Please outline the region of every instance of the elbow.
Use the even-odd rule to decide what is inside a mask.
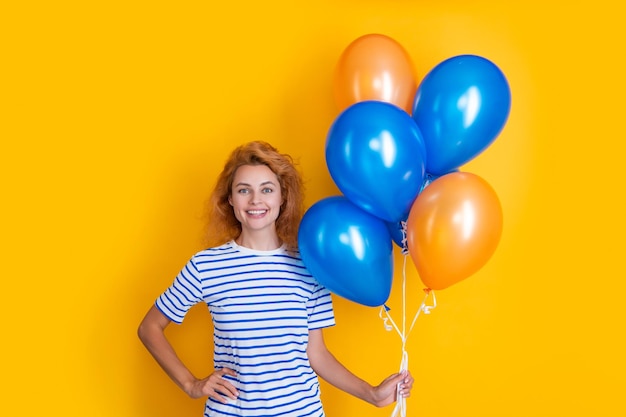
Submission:
[[[331,363],[334,358],[326,348],[319,350],[314,350],[308,349],[307,354],[310,366],[316,374],[323,377],[324,372],[324,368],[327,364]]]
[[[150,315],[147,315],[141,322],[138,327],[136,332],[138,337],[144,345],[148,345],[153,336],[158,329],[155,325],[154,321],[150,319]]]
[[[163,335],[165,329],[170,322],[162,313],[153,306],[148,312],[139,325],[137,329],[137,336],[145,346],[151,345]]]
[[[137,329],[137,335],[140,340],[144,345],[146,344],[147,336],[148,330],[147,332],[147,327],[144,321],[142,321],[139,325]]]

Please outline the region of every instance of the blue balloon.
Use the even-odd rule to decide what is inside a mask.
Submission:
[[[414,101],[412,116],[422,133],[426,148],[426,171],[436,175],[440,175],[459,167],[474,158],[488,147],[500,133],[508,118],[511,105],[511,92],[505,76],[495,64],[485,58],[474,55],[459,55],[443,61],[427,74],[418,87]]]
[[[326,143],[326,161],[330,174],[340,191],[353,203],[370,214],[386,221],[398,221],[408,212],[420,189],[425,171],[426,148],[420,131],[415,122],[407,112],[392,104],[380,101],[364,101],[351,105],[339,115],[329,130]]]
[[[333,196],[319,201],[309,208],[304,215],[298,231],[298,245],[304,264],[313,276],[330,291],[348,300],[368,306],[379,306],[385,303],[390,294],[393,275],[393,249],[389,233],[383,221],[358,208],[344,196]]]

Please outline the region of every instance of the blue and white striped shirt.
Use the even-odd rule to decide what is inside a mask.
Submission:
[[[214,368],[231,368],[237,372],[237,378],[226,376],[237,388],[239,397],[224,404],[208,397],[204,416],[248,416],[319,417],[324,415],[320,399],[319,382],[309,363],[307,355],[308,331],[335,325],[330,292],[316,281],[302,263],[298,252],[289,251],[284,247],[271,251],[257,251],[242,247],[232,241],[219,247],[204,250],[194,255],[178,275],[172,285],[156,301],[156,305],[172,322],[181,323],[189,309],[198,302],[206,302],[211,313],[214,327]]]

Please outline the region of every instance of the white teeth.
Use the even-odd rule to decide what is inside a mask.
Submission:
[[[250,213],[248,214],[255,215],[262,214],[266,212],[266,210],[250,210],[246,212]]]

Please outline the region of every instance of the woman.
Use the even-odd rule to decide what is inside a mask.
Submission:
[[[322,329],[335,324],[330,293],[314,279],[303,264],[297,250],[298,226],[303,213],[302,179],[291,158],[267,143],[258,141],[240,146],[233,151],[218,179],[210,200],[209,233],[211,247],[194,255],[167,290],[159,296],[139,326],[138,334],[142,342],[171,379],[192,398],[207,396],[204,416],[323,416],[318,375],[337,388],[379,407],[393,403],[398,395],[408,398],[413,382],[411,373],[393,374],[377,386],[372,386],[349,371],[331,354],[324,343]],[[199,302],[206,303],[211,313],[214,327],[214,373],[198,379],[180,360],[164,334],[165,329],[172,321],[181,324],[190,307]]]

